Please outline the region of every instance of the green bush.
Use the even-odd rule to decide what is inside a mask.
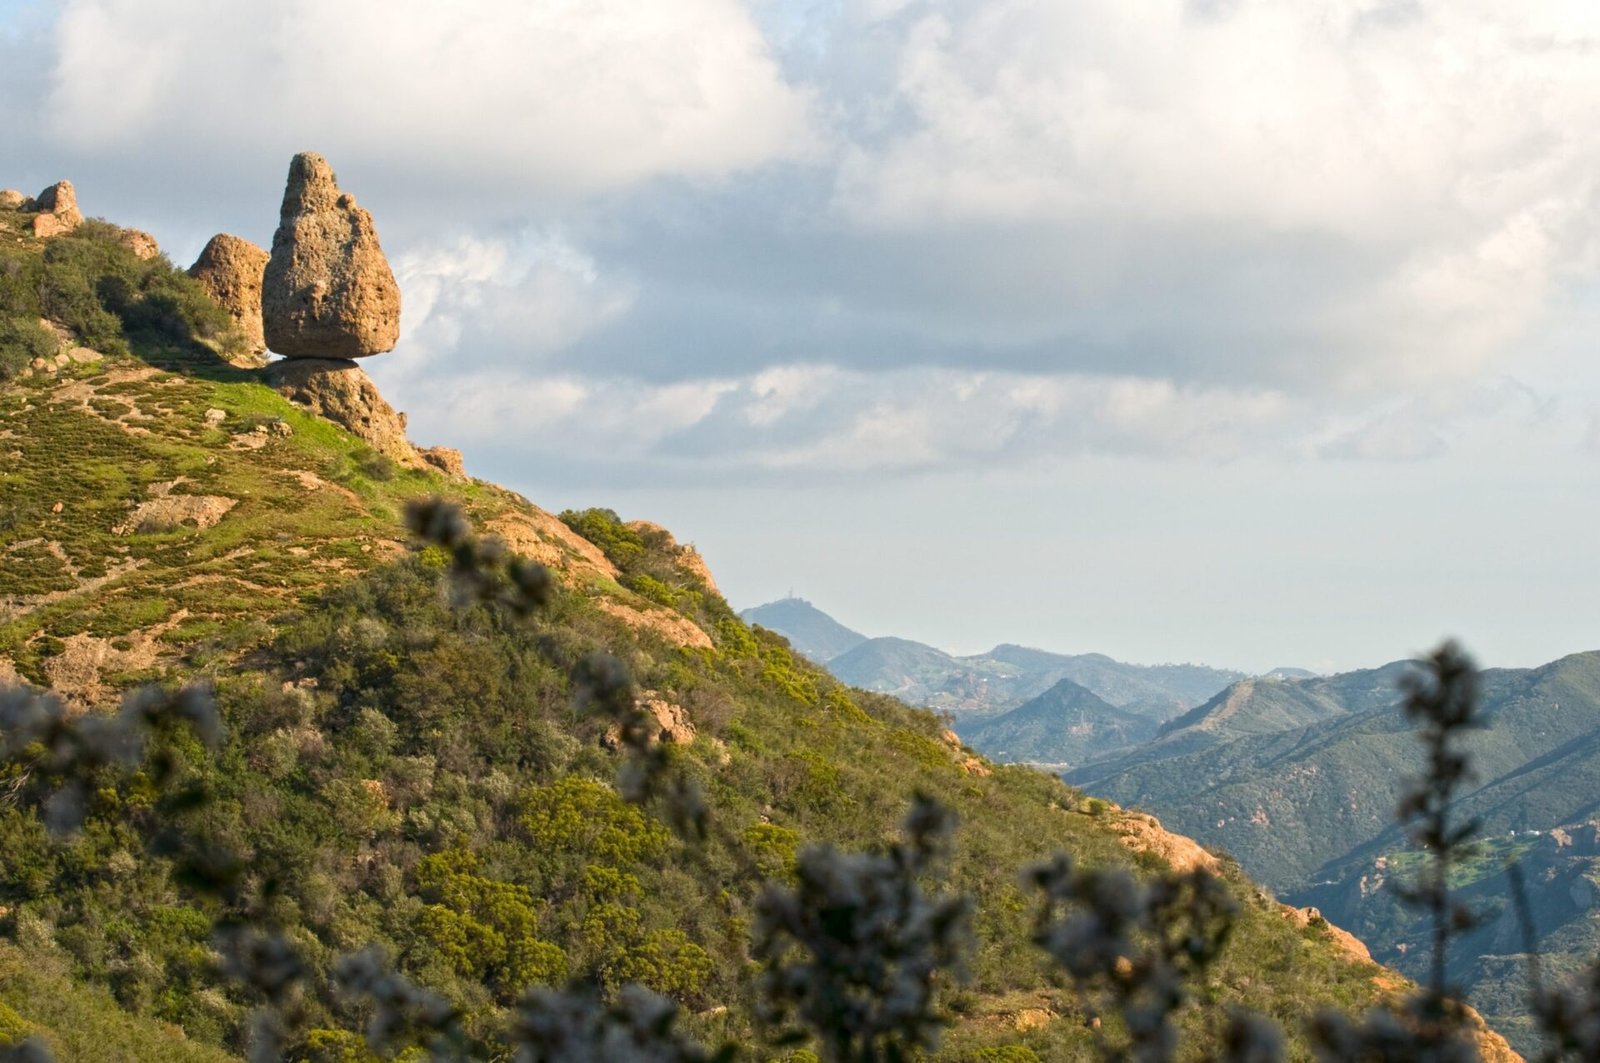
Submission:
[[[57,339],[35,321],[23,318],[6,317],[0,319],[0,381],[17,376],[33,359],[50,357],[56,353]]]

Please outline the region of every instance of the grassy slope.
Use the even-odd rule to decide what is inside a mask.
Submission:
[[[283,873],[279,913],[317,962],[373,939],[385,942],[413,975],[447,990],[477,1015],[492,1015],[510,989],[443,945],[431,909],[448,908],[468,887],[534,904],[540,941],[559,947],[569,972],[679,980],[706,1033],[748,1034],[740,996],[752,884],[717,857],[695,860],[586,788],[615,769],[593,725],[573,719],[563,676],[526,655],[526,637],[485,616],[455,619],[438,605],[438,572],[399,557],[397,515],[406,498],[440,493],[460,501],[478,523],[512,514],[537,524],[532,507],[496,488],[393,470],[342,430],[310,417],[192,344],[135,341],[136,354],[0,387],[0,551],[5,555],[0,657],[26,679],[62,686],[103,705],[121,688],[154,677],[207,675],[217,681],[233,739],[216,763],[193,762],[219,797],[208,826]],[[983,1045],[1021,1044],[1053,1059],[1081,1052],[1089,1036],[1066,994],[1054,990],[1025,939],[1029,908],[1015,872],[1062,847],[1090,862],[1157,867],[1160,859],[1129,853],[1105,817],[1083,814],[1078,795],[1052,778],[1018,768],[973,771],[966,752],[944,743],[936,719],[887,699],[847,691],[774,640],[754,637],[712,593],[657,563],[651,583],[625,574],[626,590],[549,535],[543,545],[565,561],[571,588],[535,630],[570,655],[603,645],[624,656],[646,685],[683,705],[701,735],[681,752],[708,789],[717,817],[780,874],[796,845],[816,839],[863,846],[886,838],[916,788],[953,805],[962,819],[952,884],[979,897],[971,985],[949,999],[959,1019],[946,1045],[952,1059]],[[108,985],[130,1011],[184,1024],[194,1038],[235,1045],[246,1006],[207,981],[202,913],[148,848],[148,832],[126,822],[138,784],[102,792],[85,835],[64,849],[46,842],[25,810],[0,809],[0,838],[15,858],[0,875],[5,932],[51,927],[78,986]],[[1247,910],[1208,993],[1294,1021],[1320,1005],[1354,1006],[1374,1000],[1373,969],[1345,958],[1319,931],[1294,927],[1237,872],[1230,872]],[[61,1058],[144,1058],[157,1025],[128,1022],[97,989],[69,989],[44,968],[0,981],[0,996],[23,1020],[61,1032]],[[115,529],[176,479],[170,491],[236,500],[215,526]],[[715,649],[690,648],[606,614],[601,598],[643,609],[664,597],[713,634]],[[537,811],[573,795],[621,823],[612,841],[530,835]],[[603,949],[594,938],[620,916],[612,901],[641,913],[635,937]],[[497,928],[504,912],[473,909],[449,917]],[[331,999],[319,1003],[324,1022],[358,1024]],[[468,854],[449,872],[425,862],[435,853]],[[66,1030],[99,1030],[93,1050],[75,1045]],[[254,446],[253,422],[287,424]],[[1018,1015],[1041,1008],[1049,1021],[1023,1030]]]

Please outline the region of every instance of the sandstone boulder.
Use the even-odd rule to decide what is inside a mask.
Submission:
[[[0,189],[0,209],[9,210],[20,210],[28,201],[28,197],[16,190],[10,189]]]
[[[399,337],[400,291],[379,244],[370,214],[339,190],[333,170],[321,155],[302,152],[292,160],[281,212],[263,282],[262,315],[267,348],[289,358],[344,359],[368,356],[392,350]]]
[[[419,449],[419,454],[425,462],[454,479],[463,480],[467,479],[462,452],[458,449],[440,446]]]
[[[301,358],[291,358],[273,362],[262,371],[265,382],[294,402],[344,427],[378,452],[406,468],[423,469],[426,463],[405,436],[405,417],[384,400],[373,382],[354,361]]]
[[[38,212],[32,223],[35,237],[46,238],[75,230],[85,220],[78,208],[74,189],[70,181],[63,180],[43,190],[38,196],[24,204],[21,209]]]
[[[222,232],[210,240],[188,272],[230,315],[253,356],[266,352],[262,316],[263,277],[270,257],[265,250],[250,241]]]
[[[141,230],[129,228],[119,229],[116,239],[119,245],[129,250],[139,259],[146,261],[156,258],[161,252],[156,239],[150,234]]]

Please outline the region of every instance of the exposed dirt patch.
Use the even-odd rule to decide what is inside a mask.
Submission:
[[[168,495],[143,502],[132,511],[128,520],[112,529],[115,534],[124,535],[134,532],[154,532],[174,530],[185,527],[204,529],[215,526],[237,504],[237,500],[223,496],[195,495]]]
[[[329,490],[338,494],[349,502],[360,505],[360,498],[351,490],[341,485],[324,480],[314,473],[307,470],[293,470],[289,473],[304,490],[311,491]]]
[[[551,568],[568,587],[587,583],[590,577],[597,574],[613,581],[621,574],[596,546],[579,536],[554,516],[529,504],[526,509],[508,512],[487,522],[484,531],[501,539],[511,551]]]
[[[1254,693],[1256,681],[1247,679],[1236,684],[1233,691],[1223,704],[1195,725],[1198,730],[1215,730],[1224,722],[1236,714]]]
[[[0,596],[0,622],[5,622],[42,607],[75,595],[93,592],[147,563],[144,559],[125,560],[109,567],[103,575],[85,579],[80,576],[78,567],[65,557],[58,544],[50,544],[56,547],[50,551],[66,562],[70,576],[78,581],[75,587],[34,595]],[[11,545],[10,550],[40,542],[36,539]]]
[[[647,629],[655,632],[677,645],[709,649],[714,646],[706,632],[683,616],[664,609],[641,610],[610,598],[599,598],[594,602],[598,608],[636,630]]]
[[[258,450],[264,448],[271,440],[265,430],[256,430],[234,434],[228,444],[230,450]]]
[[[112,639],[99,638],[85,633],[63,638],[63,650],[43,661],[42,668],[51,690],[70,702],[88,706],[103,705],[115,700],[115,693],[102,682],[103,673],[143,670],[152,666],[161,658],[159,638],[188,616],[187,610],[180,609],[159,625]]]

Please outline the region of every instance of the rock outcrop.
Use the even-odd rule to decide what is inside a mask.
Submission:
[[[269,258],[267,251],[247,240],[222,232],[210,240],[188,272],[231,316],[253,355],[264,354],[267,348],[263,330],[262,309],[263,278]]]
[[[321,155],[302,152],[292,160],[281,212],[263,282],[262,315],[267,348],[289,358],[334,359],[360,358],[392,350],[399,337],[400,292],[379,243],[371,217],[350,195],[339,190],[333,170]]]
[[[679,544],[669,530],[658,524],[644,520],[627,521],[627,527],[644,535],[648,539],[654,539],[662,550],[671,556],[676,568],[702,583],[712,594],[721,594],[703,557],[693,545]]]
[[[22,210],[38,212],[32,223],[35,237],[46,238],[75,230],[85,219],[78,208],[74,189],[70,181],[62,180],[44,190],[37,196],[22,205]]]
[[[117,243],[130,251],[140,260],[147,261],[155,258],[161,254],[157,240],[150,233],[141,230],[130,228],[121,228],[116,235]]]
[[[28,201],[28,197],[15,189],[0,189],[0,209],[9,210],[20,210]]]
[[[406,436],[405,417],[384,400],[367,374],[354,361],[301,358],[292,358],[274,362],[263,370],[263,380],[287,398],[347,429],[379,453],[407,468],[423,468],[426,464]]]
[[[442,446],[419,448],[418,453],[425,462],[454,479],[463,480],[467,479],[462,452],[458,449]]]

